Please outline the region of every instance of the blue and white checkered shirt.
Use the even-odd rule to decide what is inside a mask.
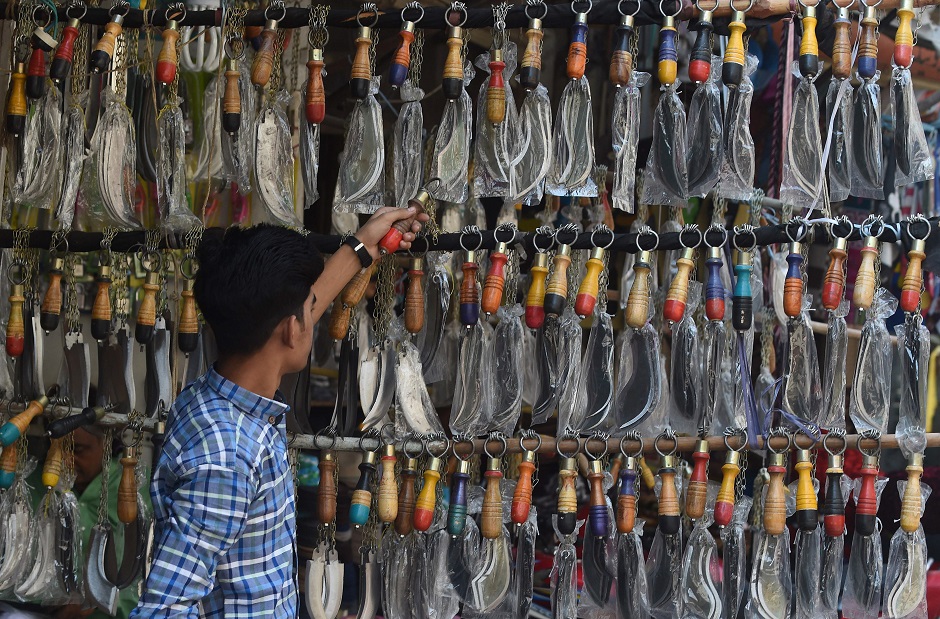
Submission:
[[[211,370],[181,393],[169,414],[164,445],[151,487],[155,526],[153,563],[138,607],[131,615],[131,619],[160,618],[294,618],[297,614],[294,487],[288,459],[285,424],[286,404],[267,399],[242,388]]]

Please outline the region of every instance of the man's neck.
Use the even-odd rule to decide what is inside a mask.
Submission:
[[[280,369],[280,364],[258,355],[252,355],[245,357],[238,357],[220,358],[215,364],[215,369],[221,376],[242,388],[269,399],[274,399],[281,382],[282,376]]]

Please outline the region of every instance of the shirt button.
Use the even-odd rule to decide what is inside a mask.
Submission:
[[[277,421],[276,417],[272,415],[273,416],[269,416],[269,422],[273,425],[277,423]]]

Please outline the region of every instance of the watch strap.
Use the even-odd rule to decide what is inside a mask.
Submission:
[[[353,249],[357,255],[363,269],[370,267],[373,263],[373,259],[370,253],[363,243],[356,236],[347,236],[343,243]]]

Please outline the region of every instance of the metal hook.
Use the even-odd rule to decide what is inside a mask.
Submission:
[[[637,458],[642,455],[644,446],[644,441],[637,431],[633,430],[623,436],[620,440],[620,450],[624,457],[630,457]],[[638,443],[639,446],[635,452],[627,452],[625,448],[625,441],[632,441]]]
[[[780,454],[789,450],[792,447],[793,437],[783,428],[779,426],[771,429],[768,435],[768,439],[766,445],[771,452],[775,454]],[[782,450],[774,449],[770,439],[780,436],[787,437],[787,444]]]
[[[491,432],[485,441],[484,440],[483,450],[486,455],[491,458],[501,458],[506,452],[508,447],[508,443],[505,435],[501,432]],[[501,450],[496,454],[490,452],[489,447],[489,443],[495,441],[501,444]]]
[[[542,20],[546,17],[548,12],[548,8],[544,0],[526,0],[526,6],[524,10],[526,16],[529,20],[536,19]],[[543,9],[543,14],[539,17],[533,17],[529,12],[530,8],[541,5]]]
[[[753,226],[749,224],[744,224],[733,229],[734,235],[732,238],[732,244],[735,249],[740,252],[745,252],[753,250],[757,245],[757,238]],[[742,236],[746,237],[750,235],[753,242],[746,248],[742,248],[739,243],[738,236]]]
[[[580,448],[580,443],[577,448],[569,454],[563,451],[562,452],[561,443],[566,440],[574,440],[578,443],[578,436],[569,428],[563,432],[561,436],[556,439],[556,451],[559,456],[563,458],[571,458],[575,457]]]
[[[847,444],[845,437],[846,433],[844,429],[832,429],[823,439],[823,447],[827,453],[834,456],[843,454],[846,450]],[[838,440],[839,447],[834,451],[829,445],[829,440],[830,438]]]
[[[554,233],[548,226],[538,227],[533,236],[533,245],[537,252],[543,253],[549,250],[552,246],[554,238]],[[538,244],[539,236],[543,236],[548,239],[548,243],[543,250]]]
[[[805,239],[809,229],[809,227],[803,218],[796,217],[785,225],[785,233],[792,243],[802,243]],[[795,234],[791,231],[793,224],[797,225]]]
[[[725,446],[729,451],[742,452],[747,446],[747,434],[745,430],[741,428],[728,427],[724,431],[723,441]],[[742,439],[737,449],[731,447],[728,441],[732,436],[738,436]]]
[[[932,227],[929,221],[921,214],[915,214],[908,219],[907,224],[907,230],[908,234],[912,239],[924,241],[929,237],[932,231]],[[912,231],[912,225],[923,223],[926,227],[926,232],[923,237],[916,236]]]
[[[483,241],[483,237],[482,233],[478,227],[474,225],[466,226],[461,232],[461,235],[459,241],[460,247],[465,251],[477,251],[482,247]],[[470,249],[464,244],[466,236],[476,235],[479,237],[479,241],[477,245],[474,249]]]
[[[636,10],[632,13],[625,13],[622,8],[623,3],[628,0],[618,0],[617,8],[618,12],[621,16],[634,16],[638,14],[640,9],[640,0],[631,0],[636,2]]]
[[[648,225],[644,225],[638,232],[636,240],[638,249],[642,251],[655,251],[658,247],[660,239],[657,233]],[[647,249],[642,246],[641,239],[645,236],[652,236],[654,240],[653,246]]]
[[[468,16],[466,6],[464,2],[453,2],[445,14],[445,23],[449,26],[461,27],[466,23]],[[461,21],[455,25],[450,22],[450,14],[455,12],[460,13],[462,17]]]
[[[859,433],[857,444],[858,451],[867,456],[877,456],[881,450],[881,433],[876,430],[869,429]],[[862,447],[862,440],[866,439],[876,441],[876,446],[870,449]]]
[[[656,439],[654,447],[658,454],[663,457],[674,455],[678,449],[678,441],[675,433],[672,429],[667,427]],[[661,440],[671,440],[673,444],[672,448],[666,452],[662,451],[659,444]]]
[[[584,443],[584,453],[593,460],[599,460],[607,455],[609,450],[608,449],[607,440],[610,435],[599,431],[591,434]],[[603,449],[601,453],[597,454],[590,450],[591,441],[600,441],[603,445]]]
[[[454,436],[452,447],[452,450],[455,457],[462,461],[467,461],[473,456],[474,450],[474,446],[472,438],[467,435],[459,434]],[[470,447],[469,453],[464,456],[461,455],[457,448],[460,444],[468,444]]]
[[[678,239],[681,247],[688,249],[693,249],[698,247],[704,240],[704,234],[698,226],[697,224],[687,224],[680,230]],[[687,233],[694,233],[698,235],[698,239],[693,245],[686,244],[683,240],[683,234]]]
[[[421,2],[413,1],[412,2],[408,2],[402,10],[401,17],[402,21],[409,21],[417,25],[424,17],[425,13],[424,7],[419,3]],[[418,18],[414,20],[406,20],[405,15],[407,10],[417,10],[420,12]]]
[[[665,17],[674,17],[678,16],[681,11],[682,7],[682,2],[678,0],[672,0],[675,2],[676,8],[675,12],[670,15],[665,12],[664,4],[667,0],[659,0],[659,9],[661,14]]]
[[[613,243],[615,239],[614,233],[605,225],[601,224],[590,233],[590,241],[592,245],[597,248],[608,249]],[[598,232],[610,234],[610,239],[606,245],[598,245],[595,239],[595,236]]]
[[[728,239],[728,232],[726,228],[718,224],[711,224],[703,236],[705,245],[710,248],[723,247],[726,243]],[[720,232],[722,235],[722,240],[717,244],[713,244],[708,241],[708,234],[711,232]]]
[[[572,0],[571,4],[571,8],[572,12],[576,14],[581,13],[588,13],[592,10],[593,6],[593,0],[587,0],[588,4],[588,7],[586,11],[578,11],[576,6],[580,0]]]
[[[542,447],[542,438],[540,434],[530,429],[522,431],[520,438],[520,446],[523,450],[536,452]],[[532,439],[536,440],[536,446],[530,450],[525,447],[525,441],[528,439]]]

